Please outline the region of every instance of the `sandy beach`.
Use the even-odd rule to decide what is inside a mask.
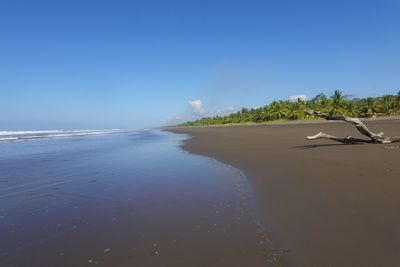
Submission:
[[[266,231],[266,227],[256,212],[257,208],[252,188],[247,179],[239,170],[212,159],[183,152],[178,146],[187,136],[158,131],[140,131],[93,136],[76,135],[66,138],[37,138],[29,141],[1,143],[0,170],[0,266],[14,267],[75,266],[114,266],[118,267],[133,266],[167,266],[176,267],[199,266],[275,266],[281,263]]]
[[[278,248],[286,251],[284,261],[286,266],[397,266],[400,260],[400,151],[398,144],[382,145],[343,145],[327,140],[307,141],[305,137],[321,131],[338,136],[347,136],[362,137],[352,126],[343,122],[321,123],[306,124],[266,125],[215,127],[181,128],[169,129],[173,132],[189,134],[193,137],[185,142],[183,149],[192,153],[208,156],[241,169],[246,175],[255,189],[258,206],[268,226],[268,230]],[[383,131],[388,135],[400,135],[400,120],[380,120],[365,122],[370,129],[377,132]]]

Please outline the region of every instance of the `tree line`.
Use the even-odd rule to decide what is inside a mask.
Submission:
[[[351,98],[350,96],[344,95],[342,91],[337,90],[329,97],[322,93],[317,95],[311,99],[306,101],[299,99],[296,101],[275,101],[269,104],[259,108],[244,108],[234,113],[224,116],[205,117],[194,121],[189,121],[181,124],[178,126],[199,126],[223,124],[248,123],[258,123],[281,120],[298,120],[312,118],[305,112],[308,110],[318,110],[331,115],[335,115],[339,114],[354,117],[368,117],[387,116],[400,115],[400,91],[395,95],[386,95],[379,97],[357,98]]]

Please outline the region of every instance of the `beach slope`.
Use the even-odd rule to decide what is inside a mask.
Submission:
[[[361,137],[354,127],[343,122],[322,123],[215,127],[172,128],[168,131],[190,134],[192,138],[183,143],[183,149],[192,153],[212,157],[241,169],[249,178],[256,191],[259,208],[271,234],[279,248],[287,251],[285,258],[288,266],[397,266],[400,261],[400,150],[396,144],[386,145],[343,145],[326,140],[307,141],[305,137],[321,131],[338,136],[348,136]],[[388,135],[400,135],[400,120],[383,120],[365,122],[370,129],[377,132],[383,131]]]

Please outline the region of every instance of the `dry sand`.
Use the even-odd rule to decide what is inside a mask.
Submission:
[[[196,154],[212,157],[241,169],[247,175],[255,189],[259,207],[278,248],[286,250],[285,263],[289,266],[399,266],[400,262],[400,153],[399,144],[383,145],[341,145],[328,140],[307,141],[305,137],[321,131],[338,136],[360,136],[353,126],[342,122],[304,124],[182,128],[175,128],[170,131],[189,134],[193,136],[183,145],[183,149]],[[381,121],[370,121],[366,123],[374,132],[384,131],[386,135],[400,135],[400,120],[383,120]]]

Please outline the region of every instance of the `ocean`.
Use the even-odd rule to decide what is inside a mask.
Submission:
[[[212,159],[187,153],[181,150],[180,145],[188,136],[157,130],[106,130],[90,131],[5,132],[0,132],[0,212],[0,266],[203,266],[267,266],[273,263],[273,247],[263,222],[258,215],[253,190],[247,179],[239,170]]]

